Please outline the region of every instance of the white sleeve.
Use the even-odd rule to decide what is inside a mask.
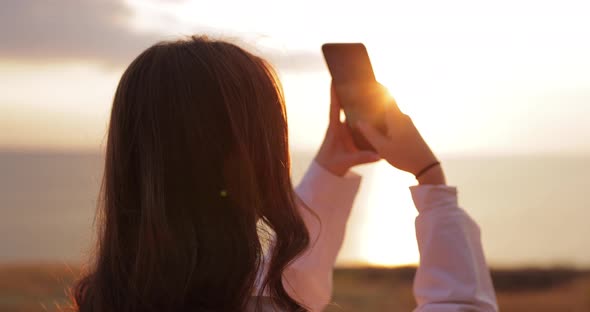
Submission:
[[[412,196],[419,214],[415,221],[416,233],[420,255],[420,263],[414,281],[414,294],[418,305],[415,312],[498,311],[495,293],[488,268],[486,263],[480,238],[480,229],[470,216],[462,209],[458,205],[456,188],[443,185],[424,185],[411,187]]]
[[[349,171],[344,177],[335,176],[313,161],[301,182],[295,190],[300,200],[299,210],[309,231],[310,237],[310,245],[307,251],[290,265],[285,272],[283,280],[286,289],[293,298],[300,302],[311,311],[320,311],[330,302],[332,293],[332,280],[333,268],[344,237],[346,224],[361,182],[361,176]]]

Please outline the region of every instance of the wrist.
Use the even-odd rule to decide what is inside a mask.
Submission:
[[[417,178],[419,184],[422,185],[446,185],[446,179],[441,165],[439,164],[438,164],[422,174]]]
[[[336,176],[342,177],[343,176],[348,172],[350,168],[346,168],[341,166],[336,166],[331,162],[327,160],[324,159],[321,155],[317,155],[314,159],[315,162],[321,167],[332,174]]]

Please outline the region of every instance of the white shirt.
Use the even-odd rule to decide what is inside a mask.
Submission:
[[[419,214],[415,221],[416,233],[420,255],[420,263],[415,277],[413,290],[418,305],[415,311],[419,312],[476,311],[498,311],[495,294],[481,244],[479,227],[458,204],[456,188],[444,185],[423,185],[410,187],[412,197]],[[312,311],[320,311],[331,301],[333,267],[343,241],[347,221],[361,182],[361,176],[349,171],[344,177],[335,176],[317,164],[313,162],[295,191],[303,203],[299,208],[310,234],[310,248],[285,271],[283,283],[292,297],[302,303]],[[314,211],[320,220],[304,207],[305,206]]]

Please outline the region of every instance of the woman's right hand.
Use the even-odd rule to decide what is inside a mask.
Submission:
[[[391,165],[399,169],[416,175],[433,163],[437,162],[437,158],[422,137],[409,116],[400,111],[394,99],[390,95],[388,100],[385,119],[387,127],[387,134],[382,134],[370,124],[361,121],[357,125],[360,131],[376,150],[380,156],[387,160]],[[420,175],[418,179],[420,184],[444,184],[446,183],[443,171],[441,165],[436,165]]]

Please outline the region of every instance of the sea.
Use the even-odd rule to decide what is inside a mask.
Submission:
[[[590,268],[590,156],[529,156],[467,157],[447,157],[442,159],[449,183],[458,188],[460,205],[477,221],[482,231],[482,241],[489,264],[495,267],[550,267],[561,266]],[[43,262],[80,263],[91,258],[94,244],[96,201],[102,176],[104,158],[100,153],[0,151],[0,263],[39,263]],[[377,164],[366,165],[353,169],[364,177],[347,228],[345,241],[338,260],[338,266],[363,266],[368,265],[389,266],[415,264],[418,260],[413,221],[416,213],[407,187],[415,183],[411,176],[390,167],[384,160]],[[292,176],[295,184],[300,180],[313,157],[314,152],[294,150],[292,156]]]

